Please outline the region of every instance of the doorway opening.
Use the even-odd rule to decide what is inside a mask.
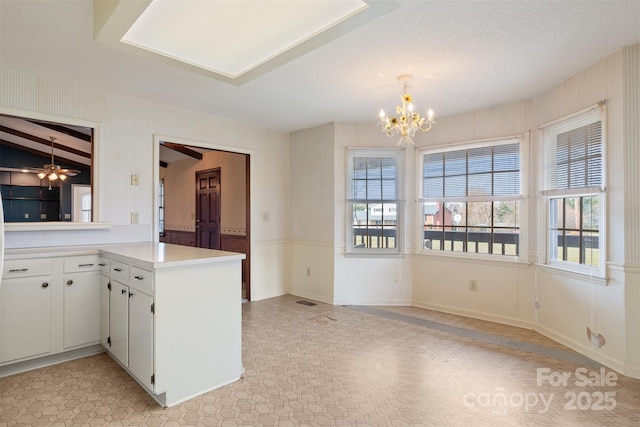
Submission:
[[[244,253],[247,257],[242,262],[242,301],[251,299],[250,255],[250,154],[214,148],[208,148],[190,140],[187,144],[172,138],[156,137],[158,163],[155,167],[158,172],[156,176],[156,224],[155,229],[156,239],[161,242]],[[162,227],[158,226],[162,220]]]

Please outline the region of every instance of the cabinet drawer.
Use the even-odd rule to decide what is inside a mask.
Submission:
[[[99,263],[99,259],[98,255],[83,255],[85,256],[66,257],[64,260],[64,272],[69,273],[87,271],[96,271],[100,269]]]
[[[14,278],[50,275],[52,270],[52,263],[50,259],[31,259],[29,260],[5,260],[4,267],[2,273],[2,277],[6,279]]]
[[[154,279],[153,272],[146,270],[140,268],[135,266],[131,266],[131,276],[130,285],[135,288],[141,291],[153,292],[154,288]]]
[[[107,258],[102,257],[98,257],[98,265],[102,273],[106,274],[104,275],[109,275],[110,273],[110,260]]]
[[[128,284],[129,278],[129,270],[130,266],[128,264],[113,260],[110,260],[110,277],[124,284]]]

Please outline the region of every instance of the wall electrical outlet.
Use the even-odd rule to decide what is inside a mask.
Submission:
[[[139,213],[137,212],[131,212],[131,224],[138,224],[139,222]]]
[[[469,290],[472,291],[477,291],[477,280],[470,280],[469,283]]]
[[[140,179],[138,174],[132,174],[131,177],[131,185],[134,186],[139,186],[140,182]]]

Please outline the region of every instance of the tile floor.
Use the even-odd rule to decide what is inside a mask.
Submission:
[[[408,307],[349,307],[320,304],[310,307],[295,303],[302,298],[285,296],[262,301],[243,304],[243,361],[246,371],[241,380],[172,408],[160,408],[106,353],[0,379],[0,426],[53,425],[123,425],[158,426],[162,425],[337,426],[640,426],[640,381],[619,375],[608,369],[609,383],[583,387],[577,368],[592,376],[601,372],[597,364],[532,331]],[[561,374],[571,374],[566,385],[554,385],[553,381]],[[548,376],[538,385],[538,369],[547,369]]]

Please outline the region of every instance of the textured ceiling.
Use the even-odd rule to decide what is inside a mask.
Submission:
[[[431,106],[440,117],[484,107],[534,97],[622,47],[640,42],[640,0],[620,1],[413,1],[396,1],[396,7],[384,15],[349,32],[240,86],[228,84],[145,55],[141,55],[102,44],[93,40],[93,3],[89,0],[43,1],[0,0],[0,66],[185,108],[217,116],[242,120],[279,131],[293,131],[331,122],[375,122],[380,108],[391,109],[398,103],[401,88],[395,77],[401,74],[414,75],[410,90],[417,108],[424,110]]]

